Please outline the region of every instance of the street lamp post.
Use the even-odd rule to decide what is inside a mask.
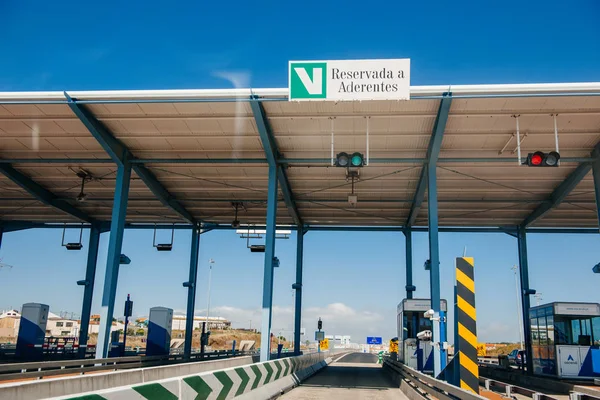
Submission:
[[[209,261],[209,267],[208,288],[208,296],[207,305],[206,324],[206,328],[208,332],[210,331],[209,322],[210,302],[211,287],[211,283],[212,267],[215,262],[212,258]]]

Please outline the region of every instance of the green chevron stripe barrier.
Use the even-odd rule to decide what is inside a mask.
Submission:
[[[278,360],[274,362],[274,364],[276,368],[276,374],[274,378],[274,380],[280,379],[279,378],[281,374],[282,370],[282,367],[281,362],[282,361]]]
[[[267,370],[267,375],[263,384],[267,384],[269,383],[274,371],[272,367],[272,362],[270,363],[268,362],[263,364],[265,369]]]
[[[207,400],[227,400],[244,394],[317,364],[325,358],[325,353],[317,353],[307,355],[276,360],[216,371],[207,372],[195,375],[167,379],[146,384],[109,389],[93,393],[88,393],[68,398],[72,400],[116,400],[129,399],[166,400],[186,399]]]
[[[235,394],[235,396],[238,396],[244,393],[246,387],[250,380],[250,377],[243,368],[236,368],[235,370],[238,375],[241,379],[242,381],[238,389]]]

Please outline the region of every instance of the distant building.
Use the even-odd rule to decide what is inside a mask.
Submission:
[[[231,322],[226,319],[222,317],[209,317],[207,330],[225,330],[231,328]],[[172,330],[186,330],[186,315],[174,315],[173,318]],[[193,320],[193,329],[201,329],[203,322],[206,322],[206,317],[199,316],[195,316]]]
[[[4,337],[15,338],[18,336],[18,332],[20,324],[20,320],[21,316],[17,310],[8,310],[0,313],[0,337]]]
[[[46,328],[46,336],[61,337],[74,337],[78,336],[80,327],[79,322],[80,321],[63,318],[49,311],[48,318]]]
[[[351,336],[347,335],[326,335],[325,338],[329,339],[332,343],[335,346],[342,347],[349,346],[351,343]]]
[[[90,334],[95,333],[93,334],[97,334],[99,333],[100,323],[100,315],[98,314],[95,314],[91,315],[89,324],[88,333]],[[111,328],[111,332],[124,329],[124,324],[120,322],[116,321],[113,321],[112,324]]]

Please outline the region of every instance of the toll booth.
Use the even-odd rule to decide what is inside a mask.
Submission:
[[[549,304],[532,307],[530,311],[530,320],[532,343],[532,358],[534,374],[541,375],[547,375],[564,378],[595,378],[600,377],[600,303],[577,303],[555,302]]]
[[[427,331],[432,331],[432,321],[424,316],[425,312],[431,309],[431,299],[405,299],[397,307],[398,356],[399,361],[412,368],[425,372],[433,373],[433,361],[432,342],[418,340],[417,336],[420,332]],[[440,305],[440,311],[447,311],[447,304],[446,300],[441,300]]]
[[[23,304],[19,329],[16,347],[16,357],[25,360],[33,361],[42,359],[43,355],[43,348],[47,324],[48,320],[49,306],[44,304],[36,303],[28,303]]]
[[[155,356],[159,355],[164,356],[170,354],[171,330],[172,330],[173,310],[169,308],[161,307],[152,307],[150,311],[148,323],[148,329],[146,351],[146,356]]]

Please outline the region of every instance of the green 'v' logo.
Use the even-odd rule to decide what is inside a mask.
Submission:
[[[325,99],[327,95],[326,90],[326,79],[327,63],[323,62],[308,63],[304,62],[299,63],[293,62],[290,65],[290,99]]]

